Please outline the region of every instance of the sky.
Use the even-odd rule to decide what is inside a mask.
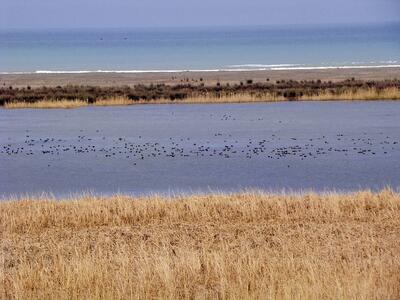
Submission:
[[[17,28],[30,28],[34,29],[53,28],[75,28],[150,27],[178,27],[263,25],[349,23],[376,23],[400,21],[400,0],[1,0],[0,19],[0,28],[6,29]]]

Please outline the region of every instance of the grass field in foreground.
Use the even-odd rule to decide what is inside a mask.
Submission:
[[[266,298],[309,299],[400,299],[400,194],[385,189],[378,194],[367,191],[351,194],[271,195],[251,192],[232,195],[184,196],[173,199],[159,197],[131,198],[124,196],[101,198],[90,196],[65,201],[30,199],[0,202],[1,249],[0,290],[2,298],[41,299],[147,298],[226,299]]]

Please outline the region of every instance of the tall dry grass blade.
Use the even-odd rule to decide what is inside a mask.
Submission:
[[[35,299],[54,298],[92,298],[128,298],[241,299],[245,298],[284,299],[399,299],[400,292],[400,195],[389,189],[379,193],[365,192],[343,195],[336,194],[276,195],[249,193],[230,195],[212,195],[180,197],[173,199],[154,197],[136,199],[123,196],[100,198],[92,196],[65,201],[28,199],[0,203],[0,218],[2,257],[3,264],[0,285],[3,298]]]

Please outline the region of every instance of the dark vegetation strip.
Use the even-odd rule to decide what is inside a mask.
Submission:
[[[75,86],[71,85],[52,87],[46,87],[32,88],[28,86],[23,88],[4,87],[0,88],[0,104],[22,102],[33,103],[45,100],[82,100],[90,103],[94,103],[98,100],[108,99],[114,97],[125,97],[133,101],[149,101],[161,99],[168,99],[172,101],[176,101],[183,100],[190,97],[196,97],[209,96],[220,97],[238,94],[249,94],[256,97],[261,97],[267,95],[272,95],[278,97],[283,97],[289,100],[296,100],[303,97],[307,97],[317,96],[323,93],[330,93],[333,95],[339,95],[351,91],[355,92],[361,90],[365,90],[373,88],[379,91],[389,88],[400,88],[400,80],[368,81],[356,80],[353,78],[343,81],[337,82],[316,80],[308,81],[281,80],[273,83],[268,81],[255,83],[251,80],[234,84],[224,84],[218,83],[212,86],[205,85],[204,83],[196,84],[178,84],[176,85],[156,84],[147,85],[139,84],[132,87],[128,86],[103,87],[95,86]]]

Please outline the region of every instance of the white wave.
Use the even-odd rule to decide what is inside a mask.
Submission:
[[[271,68],[272,71],[289,70],[318,70],[339,69],[360,69],[381,68],[400,68],[400,65],[353,65],[349,66],[324,66],[322,67],[318,66],[314,66],[294,67],[285,67]]]
[[[0,75],[26,75],[33,74],[36,72],[0,72]]]
[[[270,68],[257,68],[259,69],[249,68],[234,69],[228,68],[223,68],[219,69],[190,69],[168,70],[70,70],[72,71],[66,70],[41,70],[30,72],[0,72],[0,75],[19,75],[28,74],[26,75],[33,74],[84,74],[103,73],[126,74],[131,74],[154,73],[178,73],[201,72],[227,72],[246,71],[267,70]]]
[[[110,73],[125,74],[156,73],[174,73],[195,72],[215,72],[224,71],[224,69],[201,69],[197,70],[193,69],[194,70],[188,69],[180,69],[178,70],[93,70],[71,71],[53,71],[41,70],[33,72],[31,73],[38,74],[75,74],[96,73]]]
[[[400,62],[396,60],[390,60],[388,61],[381,61],[378,63],[385,64],[397,64]]]
[[[240,65],[231,65],[227,67],[232,68],[265,68],[282,67],[288,67],[303,66],[300,64],[242,64]]]
[[[0,75],[19,75],[42,74],[85,74],[102,73],[125,74],[161,73],[179,73],[202,72],[240,72],[263,71],[301,70],[316,70],[339,69],[357,69],[380,68],[400,68],[400,64],[396,61],[387,61],[387,65],[382,63],[377,65],[359,64],[336,65],[314,66],[310,66],[298,64],[288,64],[266,65],[257,64],[249,65],[233,65],[228,68],[212,69],[192,69],[150,70],[41,70],[30,72],[0,72]]]
[[[97,73],[158,73],[165,72],[169,73],[178,72],[183,72],[183,70],[88,70],[58,71],[43,70],[39,70],[32,73],[39,74],[76,74]]]
[[[396,60],[389,60],[385,61],[354,61],[349,63],[345,63],[347,62],[340,64],[346,66],[347,64],[354,65],[380,65],[384,64],[385,65],[391,65],[400,63]]]

